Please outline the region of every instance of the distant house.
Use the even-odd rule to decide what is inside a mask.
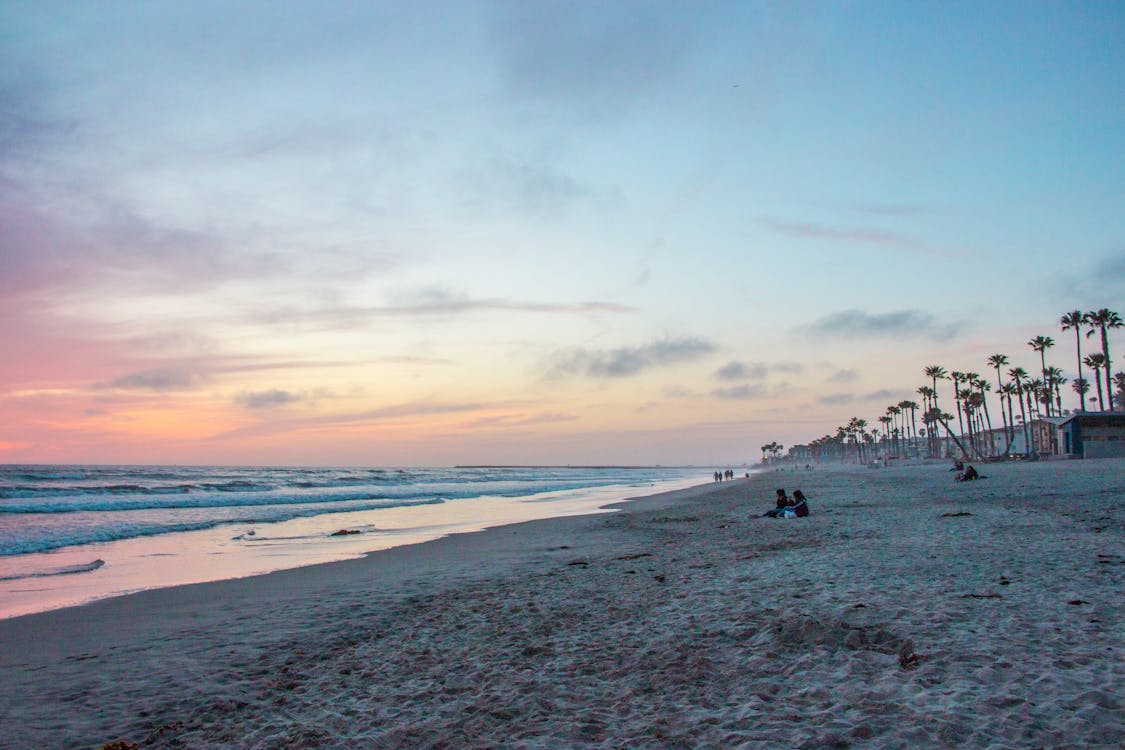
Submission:
[[[1079,412],[1060,422],[1058,429],[1058,438],[1060,453],[1085,458],[1125,457],[1125,412]]]
[[[808,462],[812,457],[812,453],[809,445],[793,445],[788,452],[788,458],[801,462]]]
[[[1009,427],[1011,442],[1008,441],[1009,436],[1004,428],[997,428],[990,431],[983,431],[976,436],[976,441],[981,453],[985,455],[1003,455],[1006,447],[1008,456],[1022,456],[1033,452],[1045,457],[1056,452],[1057,438],[1057,428],[1064,420],[1052,417],[1029,420],[1025,434],[1024,424],[1018,421],[1014,427]],[[1028,436],[1031,440],[1031,447],[1030,451],[1027,441]]]

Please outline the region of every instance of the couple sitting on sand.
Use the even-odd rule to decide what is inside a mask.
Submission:
[[[801,490],[794,490],[792,498],[787,497],[783,488],[777,489],[776,508],[766,512],[763,517],[784,518],[807,517],[809,512],[807,501]]]

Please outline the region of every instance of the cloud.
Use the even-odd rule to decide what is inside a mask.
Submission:
[[[300,418],[271,420],[217,434],[214,438],[223,439],[293,433],[311,429],[318,430],[325,428],[341,428],[370,425],[399,419],[477,411],[495,407],[495,404],[421,401],[394,405],[367,411],[330,414]]]
[[[872,314],[856,309],[848,309],[819,318],[807,327],[807,332],[819,336],[853,338],[907,335],[924,337],[936,340],[948,340],[956,335],[960,328],[959,324],[938,324],[932,315],[916,310],[906,310],[877,314]]]
[[[767,217],[760,220],[763,225],[777,233],[801,239],[819,239],[871,245],[887,248],[913,251],[932,255],[934,250],[921,241],[906,235],[870,227],[851,227],[824,225],[804,222],[793,222]]]
[[[1076,305],[1081,308],[1089,308],[1098,309],[1107,305],[1107,300],[1120,299],[1125,292],[1125,248],[1121,248],[1095,260],[1084,268],[1080,275],[1069,271],[1053,274],[1036,284],[1042,294],[1050,295],[1050,298],[1060,300],[1065,309],[1072,309]]]
[[[252,410],[271,408],[292,404],[303,400],[302,396],[283,390],[274,389],[269,390],[238,393],[234,398],[235,403]]]
[[[170,367],[152,369],[131,373],[98,385],[97,387],[127,390],[168,391],[187,390],[205,383],[208,379],[205,374],[197,370],[185,368]]]
[[[610,302],[592,300],[573,303],[545,302],[503,298],[476,299],[463,295],[456,295],[441,289],[428,289],[400,296],[390,304],[373,306],[343,306],[308,309],[282,308],[252,314],[249,319],[256,324],[274,325],[299,323],[329,328],[348,327],[361,327],[369,320],[377,318],[396,318],[446,317],[491,312],[574,315],[617,315],[635,313],[636,309],[628,306]]]
[[[495,158],[482,164],[468,168],[459,175],[463,201],[470,210],[478,212],[482,209],[497,208],[509,215],[513,210],[538,220],[560,216],[580,206],[608,208],[620,207],[624,200],[619,190],[603,190],[584,184],[575,178],[548,165],[514,161],[506,158]]]
[[[819,397],[818,401],[823,404],[828,405],[839,405],[851,403],[855,400],[854,394],[848,393],[836,393],[834,394],[826,394]]]
[[[862,395],[862,400],[867,402],[882,401],[895,400],[897,397],[895,392],[887,389],[882,389]]]
[[[855,381],[858,377],[858,371],[851,369],[840,369],[827,378],[827,382],[845,383]]]
[[[748,364],[738,361],[731,361],[716,371],[715,376],[720,380],[729,381],[734,380],[757,379],[765,378],[769,370],[768,366],[763,363],[754,363]]]
[[[549,377],[559,377],[573,375],[583,375],[596,378],[613,378],[631,376],[645,370],[699,359],[717,350],[716,345],[704,339],[689,337],[685,338],[666,338],[635,347],[624,347],[608,350],[591,350],[579,348],[554,355],[549,370]]]
[[[747,383],[739,386],[715,389],[710,392],[712,396],[720,400],[747,400],[765,395],[765,387],[761,384],[748,385]]]
[[[542,412],[537,414],[523,415],[502,415],[485,417],[469,422],[466,426],[472,428],[487,428],[491,427],[500,428],[522,427],[543,424],[549,424],[576,421],[578,416],[552,412]]]

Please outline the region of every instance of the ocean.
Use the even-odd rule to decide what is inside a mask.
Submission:
[[[597,467],[348,468],[150,466],[52,466],[0,465],[0,618],[36,612],[150,588],[231,578],[359,556],[366,552],[509,523],[547,517],[595,512],[605,503],[710,481],[709,469]]]

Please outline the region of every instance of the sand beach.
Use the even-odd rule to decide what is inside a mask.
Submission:
[[[638,499],[614,513],[533,521],[382,551],[358,559],[240,579],[151,591],[0,622],[0,748],[124,748],[573,748],[1120,747],[1125,741],[1125,543],[1125,459],[985,465],[983,481],[957,485],[945,464],[876,469],[854,467],[780,471]],[[808,519],[764,520],[776,487],[804,489],[813,511]]]

